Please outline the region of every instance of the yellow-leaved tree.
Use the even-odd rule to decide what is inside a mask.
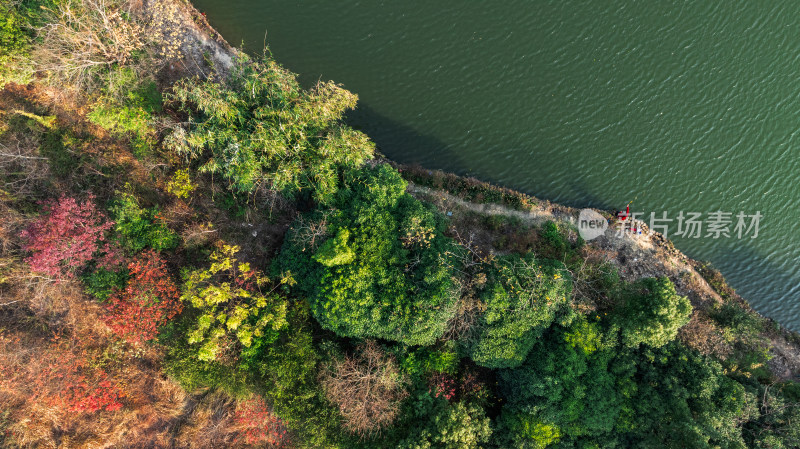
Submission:
[[[199,345],[198,358],[205,361],[218,360],[228,347],[238,344],[247,348],[255,347],[273,342],[287,325],[286,316],[288,303],[286,299],[275,293],[275,285],[261,273],[251,268],[250,264],[238,261],[235,254],[241,249],[237,246],[224,245],[210,256],[211,264],[209,268],[190,271],[185,276],[181,300],[196,309],[198,313],[196,322],[189,333],[189,343]],[[288,281],[281,279],[280,284]]]

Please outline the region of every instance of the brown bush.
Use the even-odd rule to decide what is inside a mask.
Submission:
[[[707,316],[705,312],[695,309],[688,324],[679,329],[678,336],[683,343],[705,355],[711,355],[724,360],[731,354],[732,350],[731,346],[725,339],[719,327]]]
[[[385,354],[376,342],[371,340],[358,347],[356,354],[332,361],[321,373],[321,382],[329,400],[337,405],[344,420],[344,427],[353,433],[363,436],[375,435],[394,421],[398,414],[400,402],[407,394],[403,387],[401,375],[393,358]]]
[[[47,158],[41,156],[39,152],[40,140],[38,134],[28,131],[23,133],[16,130],[8,130],[7,119],[10,113],[0,110],[0,136],[0,173],[4,174],[2,178],[2,190],[16,197],[23,198],[32,196],[51,175]]]

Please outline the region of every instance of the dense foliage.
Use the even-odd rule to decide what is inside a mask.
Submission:
[[[490,423],[483,409],[473,404],[466,404],[459,402],[451,405],[443,401],[427,423],[427,424],[416,429],[398,444],[396,448],[409,449],[477,449],[487,442],[491,433]]]
[[[483,297],[485,311],[481,316],[476,336],[469,349],[470,357],[478,364],[492,368],[511,368],[521,364],[543,331],[555,320],[557,312],[565,312],[571,286],[569,275],[562,263],[551,260],[538,260],[532,253],[525,256],[510,255],[498,260],[496,270],[486,288]]]
[[[261,62],[241,61],[225,82],[182,80],[175,88],[175,99],[187,110],[195,114],[187,130],[179,128],[170,140],[178,152],[201,162],[200,172],[221,174],[235,191],[250,192],[265,183],[271,188],[291,192],[313,188],[318,198],[328,197],[336,190],[338,166],[355,167],[372,155],[373,145],[365,135],[341,124],[340,120],[345,111],[355,106],[358,97],[333,83],[321,83],[311,90],[302,90],[294,75],[270,60]]]
[[[526,363],[521,367],[501,373],[501,390],[507,400],[500,421],[510,447],[543,447],[555,442],[557,447],[572,447],[576,444],[600,447],[717,447],[744,447],[739,423],[749,418],[748,403],[753,400],[739,383],[725,376],[721,366],[674,342],[657,349],[626,350],[614,332],[604,334],[601,323],[580,320],[568,328],[555,328],[537,343]]]
[[[178,243],[178,236],[164,224],[157,207],[145,209],[141,207],[136,197],[129,193],[122,193],[115,200],[111,208],[115,221],[115,229],[118,233],[120,244],[134,253],[149,248],[159,251],[174,248]]]
[[[107,321],[111,330],[131,343],[140,343],[154,339],[157,335],[158,329],[165,324],[182,310],[182,305],[179,301],[179,291],[168,273],[165,261],[153,249],[141,254],[128,265],[130,279],[125,289],[113,292],[109,300],[108,310],[110,315]]]
[[[339,425],[341,416],[336,409],[328,400],[320,383],[319,369],[323,358],[312,338],[312,325],[308,310],[299,306],[291,309],[287,315],[288,326],[285,332],[272,344],[247,353],[244,365],[256,375],[276,413],[299,435],[308,447],[337,447],[337,442],[343,433]]]
[[[617,321],[621,329],[622,338],[625,345],[631,347],[638,347],[641,343],[654,347],[659,347],[664,345],[675,338],[679,328],[688,323],[691,312],[691,306],[687,298],[679,296],[676,292],[674,285],[668,278],[646,278],[631,287],[632,292],[628,293],[627,297],[620,310]]]
[[[147,79],[143,80],[137,77],[136,73],[130,68],[121,68],[112,71],[108,78],[108,84],[102,89],[103,93],[97,100],[87,118],[94,123],[104,128],[113,134],[129,138],[135,156],[142,157],[153,147],[157,136],[153,124],[154,116],[162,111],[162,97],[154,81]]]
[[[36,28],[42,25],[42,14],[45,8],[52,7],[54,2],[49,0],[17,0],[2,3],[0,7],[0,88],[9,81],[20,82],[27,82],[31,74],[31,70],[19,70],[30,65],[28,58],[32,42],[36,35]]]
[[[356,337],[377,337],[412,344],[431,344],[444,333],[447,322],[454,312],[458,295],[452,242],[442,234],[443,224],[431,210],[405,192],[406,184],[396,171],[384,164],[373,168],[363,168],[347,174],[344,188],[338,192],[331,208],[299,220],[289,232],[278,263],[279,271],[290,274],[299,281],[297,290],[308,297],[312,312],[321,325],[341,336]],[[319,227],[319,220],[325,220],[327,240],[320,244],[307,232],[312,221]]]
[[[238,404],[235,419],[237,425],[243,428],[241,440],[248,445],[256,445],[279,446],[286,437],[287,432],[280,419],[270,412],[268,404],[260,397],[254,397]]]

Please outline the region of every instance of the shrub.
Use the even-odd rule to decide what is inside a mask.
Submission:
[[[574,246],[567,237],[569,230],[564,224],[558,224],[552,221],[548,221],[543,226],[539,234],[541,240],[537,249],[539,252],[547,257],[565,261],[575,259],[577,256],[575,249],[583,244],[583,240],[578,236]]]
[[[106,301],[115,290],[122,290],[125,286],[129,278],[130,274],[126,269],[122,267],[111,269],[100,267],[94,267],[96,268],[83,274],[82,279],[87,293],[101,301]]]
[[[524,256],[510,255],[497,259],[495,272],[491,274],[491,278],[481,298],[485,304],[485,311],[479,318],[477,326],[477,335],[468,348],[470,356],[477,364],[492,368],[507,368],[519,366],[523,361],[541,333],[552,323],[560,309],[567,304],[571,287],[569,276],[564,266],[559,262],[545,259],[540,260],[530,253]]]
[[[384,428],[392,424],[398,415],[400,402],[407,394],[402,386],[403,380],[393,358],[386,356],[378,344],[371,340],[358,347],[356,355],[334,359],[321,373],[321,383],[329,400],[337,406],[344,419],[344,427],[349,431],[362,436],[374,435]]]
[[[18,8],[20,6],[9,3],[0,6],[0,62],[4,65],[10,61],[14,53],[24,51],[29,41],[29,36],[25,30],[28,26],[26,19]]]
[[[437,373],[455,375],[458,369],[459,359],[458,355],[455,351],[452,344],[448,344],[443,347],[438,349],[427,347],[414,347],[400,346],[394,350],[399,356],[399,364],[401,371],[413,377],[420,377],[426,374]]]
[[[269,279],[252,269],[248,263],[238,262],[235,257],[240,247],[225,245],[210,256],[211,262],[210,268],[191,271],[186,274],[183,289],[182,301],[190,304],[200,312],[193,329],[189,334],[189,343],[199,345],[198,358],[207,362],[217,359],[225,338],[229,336],[243,346],[249,349],[255,342],[257,346],[272,343],[286,326],[287,301],[272,291],[261,291],[270,285]]]
[[[93,195],[89,195],[85,202],[79,203],[73,198],[62,196],[58,201],[45,201],[42,215],[35,219],[27,229],[22,232],[22,237],[25,241],[23,248],[34,253],[26,259],[32,270],[57,278],[71,277],[86,266],[91,260],[96,259],[100,262],[100,266],[113,266],[117,261],[116,257],[117,253],[113,246],[106,241],[105,233],[115,224],[95,208]]]
[[[90,380],[83,376],[77,377],[74,383],[69,384],[65,393],[67,402],[69,403],[69,410],[75,412],[85,412],[90,413],[105,409],[109,411],[119,410],[123,405],[120,400],[125,396],[114,383],[108,379],[108,375],[100,369],[95,375],[95,379]]]
[[[42,20],[41,16],[44,8],[53,7],[53,2],[48,0],[11,0],[0,5],[0,89],[10,80],[22,84],[28,83],[32,74],[29,58],[30,45],[35,34],[35,29],[40,25]]]
[[[59,416],[66,413],[75,414],[88,414],[103,410],[110,411],[119,410],[123,405],[122,401],[126,396],[121,382],[105,369],[103,361],[82,342],[67,341],[57,334],[50,342],[40,342],[28,341],[23,350],[18,350],[14,353],[0,353],[3,359],[0,369],[0,389],[5,393],[11,393],[3,399],[13,398],[15,394],[22,394],[25,401],[31,410],[48,410],[47,418],[58,422]],[[27,421],[37,421],[40,416],[29,416]]]
[[[141,251],[146,248],[151,248],[157,251],[169,250],[175,247],[179,242],[178,236],[164,224],[157,208],[142,209],[136,197],[128,193],[124,193],[119,195],[112,205],[111,210],[116,220],[115,230],[119,233],[120,243],[134,253]]]
[[[755,340],[764,330],[763,324],[755,313],[750,312],[740,305],[732,302],[728,302],[714,307],[709,312],[710,317],[722,327],[731,341],[737,338],[749,340]]]
[[[443,224],[431,210],[405,192],[406,184],[396,171],[385,165],[364,169],[347,174],[346,189],[340,191],[327,215],[325,233],[333,236],[313,251],[301,233],[307,229],[307,222],[297,220],[288,234],[276,265],[276,271],[290,274],[299,281],[297,290],[308,297],[312,312],[323,327],[347,337],[376,337],[399,341],[410,345],[431,344],[445,332],[447,322],[454,313],[458,294],[451,240],[442,234]],[[424,238],[411,237],[420,232],[424,232]]]
[[[190,174],[188,170],[177,170],[173,175],[171,180],[167,183],[166,189],[168,192],[174,195],[178,198],[188,198],[191,193],[197,187],[191,180]]]
[[[161,95],[153,81],[139,79],[137,74],[129,68],[121,68],[111,72],[109,85],[104,89],[104,93],[94,105],[92,110],[87,116],[90,121],[102,127],[115,135],[130,137],[133,145],[134,154],[140,157],[148,153],[155,140],[155,130],[152,125],[153,115],[161,111],[162,103]]]
[[[678,295],[672,282],[666,277],[660,278],[649,278],[641,280],[634,284],[625,304],[619,312],[615,320],[621,328],[621,336],[624,344],[630,347],[636,347],[643,343],[655,347],[662,346],[675,339],[679,328],[688,323],[692,309],[690,302],[687,298]]]
[[[250,445],[258,445],[279,446],[286,437],[286,430],[281,420],[271,412],[263,398],[259,397],[254,397],[238,403],[235,412],[234,420],[235,424],[240,430],[240,442]]]
[[[429,379],[429,392],[436,398],[443,398],[448,401],[452,400],[456,394],[456,380],[450,375],[442,373],[443,374],[436,374]]]
[[[131,343],[140,343],[154,339],[157,335],[158,329],[182,310],[182,304],[178,301],[179,293],[177,288],[168,274],[164,260],[152,249],[141,254],[132,262],[128,266],[131,278],[125,290],[113,292],[109,303],[108,310],[110,315],[107,322],[112,331]]]
[[[532,414],[520,412],[512,412],[504,409],[498,420],[500,431],[510,439],[504,442],[509,448],[542,449],[558,442],[561,437],[561,432],[559,428],[553,424],[544,421],[540,418]]]
[[[272,61],[251,61],[243,57],[235,66],[225,85],[214,81],[182,80],[175,87],[175,99],[187,110],[196,114],[187,131],[178,128],[169,140],[179,153],[204,162],[199,171],[223,175],[232,190],[251,193],[258,185],[266,184],[270,188],[292,192],[313,188],[318,198],[328,198],[337,188],[337,166],[355,167],[373,154],[374,146],[365,135],[340,124],[344,112],[356,105],[357,96],[332,83],[321,83],[309,91],[302,90],[293,75]]]

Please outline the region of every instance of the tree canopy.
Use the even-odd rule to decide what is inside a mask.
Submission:
[[[237,64],[225,83],[214,80],[183,79],[176,85],[174,98],[191,116],[188,129],[178,128],[168,141],[178,152],[201,162],[200,171],[222,175],[234,191],[249,192],[264,184],[273,189],[291,192],[313,189],[318,198],[327,198],[335,192],[337,185],[337,170],[339,166],[356,167],[372,155],[375,146],[364,134],[343,125],[340,121],[346,111],[355,107],[357,96],[331,82],[320,83],[311,90],[302,89],[293,74],[271,60],[249,61]]]
[[[553,321],[559,311],[565,308],[571,288],[571,280],[563,264],[557,261],[545,259],[538,259],[530,253],[524,256],[512,255],[502,257],[497,261],[496,270],[491,272],[491,278],[482,296],[486,309],[479,319],[478,334],[469,348],[470,357],[478,364],[491,368],[510,368],[520,365],[541,334]]]
[[[456,250],[444,235],[442,223],[431,210],[405,192],[406,184],[395,170],[386,165],[379,165],[374,168],[363,168],[347,174],[345,184],[324,216],[320,212],[305,221],[325,220],[328,239],[319,245],[304,237],[304,222],[298,221],[288,233],[277,266],[278,271],[298,279],[298,290],[307,297],[313,314],[322,326],[342,336],[355,337],[378,337],[410,344],[430,344],[444,333],[447,322],[454,312],[458,294],[452,253]]]

